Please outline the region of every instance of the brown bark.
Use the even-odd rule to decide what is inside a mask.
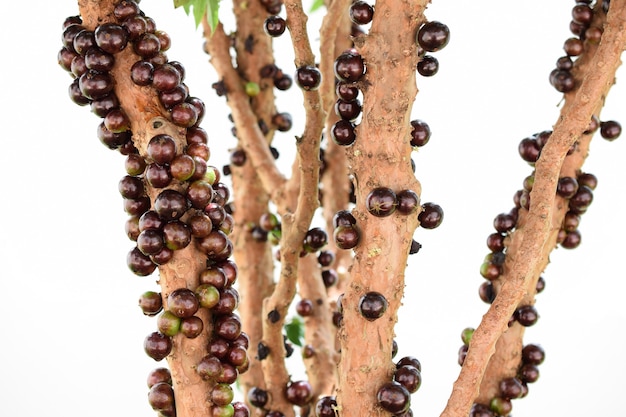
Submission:
[[[611,5],[601,42],[596,53],[594,61],[587,72],[581,75],[582,82],[574,95],[564,108],[555,126],[550,139],[543,149],[540,157],[536,164],[535,180],[531,194],[531,204],[524,227],[519,229],[510,245],[519,246],[516,257],[511,260],[510,276],[503,284],[500,292],[473,335],[468,353],[447,405],[441,416],[456,417],[466,416],[474,399],[478,394],[479,386],[500,335],[506,330],[506,325],[514,310],[524,298],[540,273],[550,251],[555,246],[551,238],[561,223],[554,224],[556,186],[567,151],[582,135],[589,125],[591,117],[601,106],[610,87],[614,83],[615,72],[620,63],[620,56],[626,44],[626,0],[613,0]]]
[[[233,234],[234,250],[233,254],[239,269],[238,287],[241,299],[239,306],[242,324],[250,339],[249,353],[250,367],[239,379],[245,396],[251,387],[265,388],[265,385],[261,363],[257,358],[258,343],[262,340],[262,301],[272,293],[274,285],[274,261],[270,242],[256,242],[248,229],[249,224],[256,224],[261,216],[268,211],[269,195],[264,188],[253,165],[248,161],[241,167],[231,165],[234,203],[235,230]],[[263,28],[266,12],[260,2],[234,1],[233,6],[237,30],[234,34],[237,68],[243,82],[255,82],[261,86],[261,91],[257,96],[248,100],[251,110],[258,120],[262,120],[271,129],[270,119],[275,112],[273,89],[271,85],[264,85],[258,72],[264,65],[273,62],[272,43],[270,37],[265,34]],[[273,132],[269,131],[265,142],[270,143]],[[235,123],[236,132],[246,128]],[[251,41],[253,46],[251,50],[245,47]]]
[[[133,133],[133,143],[143,157],[147,158],[146,147],[148,142],[155,134],[166,133],[174,138],[180,155],[186,144],[185,134],[186,129],[175,126],[165,116],[169,113],[161,106],[155,91],[149,87],[139,87],[132,82],[129,76],[131,66],[140,58],[133,53],[132,48],[128,47],[115,56],[116,61],[113,69],[110,73],[115,82],[115,91],[121,106],[131,122],[131,129]],[[205,329],[200,336],[190,340],[181,334],[172,337],[173,347],[167,359],[171,373],[176,400],[177,417],[199,417],[212,415],[212,404],[208,395],[215,382],[202,380],[196,372],[195,368],[200,359],[207,354],[207,348],[212,332],[212,321],[210,311],[202,309],[195,314],[203,320]],[[184,249],[175,252],[171,261],[159,267],[159,281],[165,309],[168,294],[178,288],[195,289],[199,283],[199,274],[205,267],[207,257],[192,244]],[[111,12],[117,1],[108,0],[96,2],[83,0],[78,3],[85,27],[93,31],[96,26],[105,22],[116,22]],[[147,191],[152,203],[160,191],[147,186]],[[181,190],[181,186],[173,185],[169,188]]]
[[[415,34],[420,23],[424,21],[423,12],[427,2],[379,1],[369,34],[354,41],[364,60],[367,68],[365,79],[358,84],[364,95],[362,120],[356,131],[357,141],[346,150],[350,167],[355,179],[357,204],[353,212],[361,231],[360,242],[355,249],[355,257],[343,299],[343,323],[339,333],[341,348],[339,372],[338,406],[342,417],[390,415],[377,405],[376,394],[382,384],[391,380],[394,367],[391,358],[393,331],[404,290],[404,275],[410,243],[418,222],[416,215],[404,216],[396,213],[384,218],[375,217],[368,213],[364,203],[367,195],[374,187],[385,186],[397,191],[410,189],[420,194],[420,186],[411,171],[409,138],[410,114],[417,90],[415,82],[415,69],[418,58]],[[370,291],[376,291],[384,295],[388,302],[387,312],[377,320],[368,322],[359,312],[358,304],[360,297]],[[389,27],[404,29],[390,32]]]
[[[490,360],[480,387],[480,393],[475,402],[488,404],[491,399],[499,395],[499,383],[502,379],[516,376],[520,361],[520,353],[523,345],[522,340],[525,328],[515,321],[501,336],[496,345],[496,351]],[[558,234],[568,209],[568,201],[555,193],[553,205],[553,212],[551,228],[538,268],[539,273],[534,276],[529,280],[526,292],[519,305],[534,305],[535,299],[537,282],[541,273],[548,265],[550,252],[556,247]],[[588,153],[590,143],[594,132],[590,134],[580,134],[580,139],[577,140],[574,152],[564,158],[559,177],[575,177],[581,170]],[[577,80],[581,80],[589,72],[594,70],[598,45],[587,40],[584,54],[577,58],[572,73]],[[496,294],[510,275],[513,262],[521,248],[513,243],[507,247],[507,258],[502,276],[493,282]],[[565,94],[560,114],[563,118],[572,111],[572,105],[577,89]],[[591,26],[603,27],[607,16],[601,12],[602,4],[598,3],[596,7],[597,12]],[[520,208],[517,229],[521,229],[525,227],[528,210]],[[605,100],[599,100],[593,110],[593,115],[599,116]],[[521,243],[513,237],[518,231],[513,231],[508,241]],[[610,85],[606,85],[601,95],[606,98]]]

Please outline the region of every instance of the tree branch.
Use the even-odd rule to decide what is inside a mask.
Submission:
[[[567,113],[561,115],[548,142],[544,147],[536,164],[535,179],[531,193],[531,203],[525,228],[517,233],[516,238],[519,242],[520,249],[517,256],[513,261],[511,277],[503,285],[501,290],[473,335],[468,353],[447,405],[441,415],[443,417],[457,417],[466,416],[476,396],[489,359],[493,354],[497,340],[507,327],[508,320],[525,295],[530,281],[541,272],[540,263],[552,228],[552,224],[556,186],[566,153],[588,127],[592,115],[602,102],[615,77],[615,72],[620,63],[620,56],[626,41],[626,0],[613,0],[607,18],[607,23],[596,55],[595,66],[584,77]]]

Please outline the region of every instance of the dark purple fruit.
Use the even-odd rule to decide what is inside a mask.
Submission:
[[[307,231],[305,235],[304,242],[304,249],[308,252],[316,252],[326,245],[328,240],[328,236],[324,230],[318,227],[316,227]]]
[[[336,270],[334,269],[326,269],[321,272],[321,276],[325,287],[328,288],[336,284],[338,280],[338,275]]]
[[[360,101],[357,99],[347,101],[340,98],[336,102],[334,108],[336,115],[345,120],[354,121],[358,117],[361,112],[362,108]]]
[[[155,200],[154,209],[163,220],[166,221],[177,220],[188,210],[188,202],[185,196],[174,190],[167,189],[160,193]]]
[[[517,378],[513,377],[511,378],[506,378],[501,381],[499,385],[500,393],[501,397],[510,399],[514,399],[519,398],[523,395],[524,391],[522,382]]]
[[[205,356],[200,360],[196,366],[196,371],[200,377],[204,380],[215,380],[223,371],[222,361],[217,357],[210,354]]]
[[[171,250],[179,250],[188,246],[192,238],[191,229],[184,222],[176,220],[177,221],[172,221],[166,224],[163,229],[163,241],[166,247]]]
[[[556,191],[558,195],[566,199],[569,199],[575,195],[578,189],[578,182],[575,178],[571,177],[560,177],[557,184],[557,189]]]
[[[147,276],[153,273],[157,266],[148,256],[144,254],[136,247],[128,253],[127,258],[127,264],[130,270],[137,275],[142,276]]]
[[[364,25],[370,23],[373,18],[374,11],[373,7],[364,1],[358,0],[351,4],[349,11],[349,15],[351,20],[354,24],[360,25]]]
[[[125,28],[119,25],[111,23],[105,23],[95,28],[94,34],[95,41],[99,48],[108,53],[113,54],[117,53],[124,49],[128,42],[128,33]]]
[[[334,241],[336,246],[340,249],[352,249],[358,245],[360,238],[360,234],[357,228],[353,226],[342,226],[335,227],[333,234]]]
[[[439,66],[439,62],[434,56],[430,55],[424,55],[421,60],[417,64],[416,69],[419,74],[425,77],[429,77],[433,76],[438,72]]]
[[[525,363],[520,368],[518,372],[518,376],[520,380],[524,383],[533,383],[537,381],[539,377],[539,370],[537,366],[533,364]]]
[[[131,78],[134,83],[140,86],[146,86],[151,84],[153,80],[154,65],[148,61],[140,60],[135,63],[131,68]]]
[[[419,119],[415,119],[410,122],[412,128],[411,133],[411,138],[410,142],[411,146],[418,147],[423,146],[427,144],[429,140],[431,135],[431,131],[429,125],[424,121]]]
[[[155,411],[164,410],[171,408],[174,404],[174,393],[173,389],[171,385],[165,382],[159,382],[151,387],[148,394],[148,401],[151,406]]]
[[[285,396],[287,400],[291,403],[301,407],[304,406],[311,401],[313,393],[313,389],[308,381],[295,381],[290,383],[287,387],[285,391]]]
[[[335,396],[324,396],[319,398],[320,399],[316,402],[315,411],[315,417],[336,417],[336,410],[337,404]]]
[[[433,229],[437,227],[442,223],[443,217],[443,209],[437,204],[428,202],[422,205],[422,211],[419,213],[418,218],[421,227],[427,229]]]
[[[173,89],[181,83],[181,74],[173,65],[169,64],[165,64],[155,68],[153,72],[153,80],[152,85],[159,91],[169,91]]]
[[[357,99],[359,93],[359,89],[354,85],[350,83],[342,82],[338,82],[336,88],[336,93],[337,97],[345,101],[351,101]]]
[[[144,315],[153,316],[159,313],[163,309],[161,294],[153,291],[145,291],[140,297],[138,303]]]
[[[356,139],[355,129],[355,125],[349,120],[341,119],[334,123],[331,129],[331,137],[334,142],[338,145],[343,146],[348,146],[354,143]]]
[[[144,349],[148,356],[152,358],[157,361],[164,359],[171,351],[172,347],[172,343],[171,338],[161,333],[157,332],[153,332],[145,338],[144,343]]]
[[[301,88],[306,91],[310,91],[317,90],[321,82],[321,73],[317,67],[313,66],[304,66],[297,69],[295,75],[296,84]]]
[[[403,386],[411,393],[415,392],[420,388],[422,379],[420,370],[410,365],[405,365],[396,369],[394,376],[394,380]]]
[[[214,332],[219,336],[226,340],[231,341],[235,339],[240,335],[241,331],[241,321],[237,315],[233,314],[228,314],[220,316],[215,320],[214,325]]]
[[[515,318],[521,325],[526,327],[534,325],[537,321],[539,317],[538,313],[534,306],[530,305],[525,305],[527,306],[522,306],[517,309],[514,314]]]
[[[368,211],[373,215],[377,217],[385,217],[391,215],[396,210],[397,204],[397,197],[395,193],[392,189],[385,187],[379,187],[372,190],[368,195],[365,203]]]
[[[620,135],[622,129],[620,124],[616,121],[604,121],[600,123],[600,133],[603,138],[610,141],[617,139]]]
[[[150,388],[158,383],[164,382],[162,383],[172,384],[172,378],[171,373],[169,369],[164,367],[160,367],[154,369],[149,373],[146,381],[148,388]]]
[[[192,316],[199,310],[199,302],[194,292],[186,288],[179,288],[170,293],[167,299],[167,309],[180,318],[187,318]]]
[[[416,358],[412,356],[405,356],[396,362],[396,369],[397,369],[403,366],[412,366],[421,371],[421,365],[420,361]]]
[[[434,52],[442,49],[449,43],[450,32],[448,26],[440,22],[434,21],[426,23],[420,27],[416,38],[417,42],[422,49],[429,52]]]
[[[296,305],[296,313],[303,317],[307,317],[313,314],[314,306],[313,302],[309,299],[301,299]]]
[[[192,316],[192,317],[181,319],[180,328],[180,332],[186,337],[192,339],[199,336],[202,332],[204,328],[203,320],[196,316]]]
[[[256,407],[263,408],[268,401],[269,397],[267,391],[264,390],[258,387],[252,387],[248,392],[247,396],[248,402],[252,405]]]
[[[361,55],[353,51],[349,51],[341,54],[336,58],[334,65],[334,70],[336,77],[342,81],[349,82],[355,82],[360,80],[363,76],[365,72],[365,65]]]
[[[408,410],[410,406],[410,394],[408,390],[397,382],[387,382],[377,391],[377,400],[379,405],[385,410],[393,414],[400,414]]]
[[[286,20],[279,16],[274,15],[267,18],[264,23],[264,29],[267,34],[272,37],[277,37],[283,34],[287,27]]]
[[[409,215],[413,213],[418,209],[420,200],[418,195],[414,191],[410,190],[402,190],[396,194],[397,202],[397,206],[396,208],[398,212],[405,215]]]
[[[359,310],[362,316],[369,321],[373,321],[383,316],[388,306],[388,303],[385,297],[381,294],[377,292],[368,292],[361,297],[359,301]]]
[[[545,358],[545,352],[541,346],[536,344],[528,344],[523,347],[522,352],[522,362],[525,364],[539,365],[542,364]]]

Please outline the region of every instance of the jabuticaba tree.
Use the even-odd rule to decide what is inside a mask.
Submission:
[[[308,36],[308,16],[299,0],[233,1],[236,30],[228,34],[217,17],[218,1],[182,0],[174,3],[192,13],[204,30],[204,49],[218,76],[211,91],[201,92],[230,107],[233,139],[229,161],[212,161],[207,131],[200,126],[206,114],[205,104],[186,87],[184,65],[166,57],[172,38],[132,0],[78,1],[78,15],[65,19],[58,62],[71,76],[69,98],[101,119],[95,135],[108,148],[125,156],[126,175],[117,183],[128,217],[125,228],[132,245],[126,261],[131,272],[140,276],[158,275],[159,292],[147,291],[139,296],[140,312],[155,317],[155,330],[144,338],[145,353],[156,361],[168,361],[148,374],[148,403],[160,417],[296,416],[412,416],[411,397],[422,386],[421,361],[415,356],[396,357],[395,325],[404,295],[404,274],[408,258],[422,247],[412,236],[417,228],[436,229],[444,219],[444,209],[435,202],[425,201],[415,171],[414,151],[428,144],[432,131],[427,121],[411,116],[420,78],[436,76],[440,63],[436,54],[456,37],[445,23],[425,14],[428,1],[380,0],[376,2],[341,0],[316,2],[317,14],[327,9],[319,31],[321,50],[314,54]],[[441,416],[450,417],[509,416],[513,400],[527,396],[547,354],[539,343],[523,343],[524,329],[540,319],[534,297],[547,286],[543,272],[554,247],[574,249],[581,243],[580,220],[592,201],[598,179],[582,167],[593,136],[613,141],[622,133],[620,123],[599,117],[626,43],[626,0],[576,2],[572,7],[571,36],[547,79],[565,98],[555,126],[540,128],[519,143],[519,155],[533,168],[513,197],[513,209],[496,215],[486,241],[488,252],[478,271],[485,280],[478,289],[479,298],[490,306],[479,326],[462,329],[458,361],[462,368]],[[294,132],[296,151],[290,175],[283,174],[277,164],[281,148],[273,141],[275,133]],[[276,95],[300,93],[305,124],[295,125],[289,110],[276,107]],[[273,40],[288,35],[295,54],[293,68],[279,67]],[[298,351],[308,378],[293,380],[285,360]],[[231,175],[232,192],[226,185],[225,175]],[[323,227],[313,226],[317,214]]]

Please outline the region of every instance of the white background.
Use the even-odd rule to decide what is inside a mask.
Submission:
[[[145,376],[156,365],[141,349],[144,336],[155,329],[155,320],[142,315],[136,304],[140,293],[155,288],[155,277],[137,278],[126,268],[125,257],[133,245],[124,234],[125,215],[116,185],[124,173],[124,157],[101,146],[95,134],[99,119],[70,101],[66,91],[71,79],[57,64],[62,21],[78,11],[75,0],[4,2],[0,13],[3,62],[0,68],[1,125],[0,166],[2,182],[0,242],[1,317],[3,321],[0,348],[0,416],[27,417],[62,413],[66,417],[154,416],[146,400]],[[532,170],[516,153],[521,138],[552,127],[558,116],[560,96],[548,83],[548,77],[567,37],[572,1],[518,2],[491,0],[479,2],[436,1],[427,11],[427,18],[444,22],[452,29],[450,45],[437,54],[441,71],[433,78],[417,78],[420,90],[413,109],[414,117],[424,119],[434,131],[430,143],[414,156],[423,190],[422,201],[435,201],[446,210],[441,228],[415,232],[424,249],[410,259],[405,300],[397,328],[400,355],[414,355],[422,361],[424,382],[420,391],[412,396],[415,415],[436,416],[442,411],[460,367],[456,364],[461,329],[478,324],[487,307],[476,295],[482,279],[477,271],[486,252],[485,238],[492,232],[493,216],[512,209],[512,196]],[[581,224],[582,246],[573,251],[556,249],[545,273],[546,289],[538,298],[539,323],[527,331],[526,342],[540,343],[548,353],[538,382],[530,386],[530,396],[514,402],[514,416],[614,414],[623,407],[619,402],[625,388],[626,362],[623,357],[626,317],[623,306],[624,280],[624,158],[626,137],[610,143],[597,136],[584,169],[600,178],[594,202]],[[216,97],[209,85],[217,80],[202,49],[201,35],[181,10],[174,11],[169,0],[144,0],[142,7],[174,40],[168,56],[185,64],[190,91],[207,102],[207,114],[202,126],[209,131],[213,165],[225,165],[229,148],[234,146],[223,98]],[[300,93],[296,87],[279,95],[279,108],[293,112],[296,122],[292,132],[276,136],[277,148],[292,147],[293,135],[301,132]],[[602,117],[625,122],[626,93],[621,70]],[[293,71],[287,36],[278,41],[285,71]],[[312,39],[316,37],[321,10],[310,20]]]

